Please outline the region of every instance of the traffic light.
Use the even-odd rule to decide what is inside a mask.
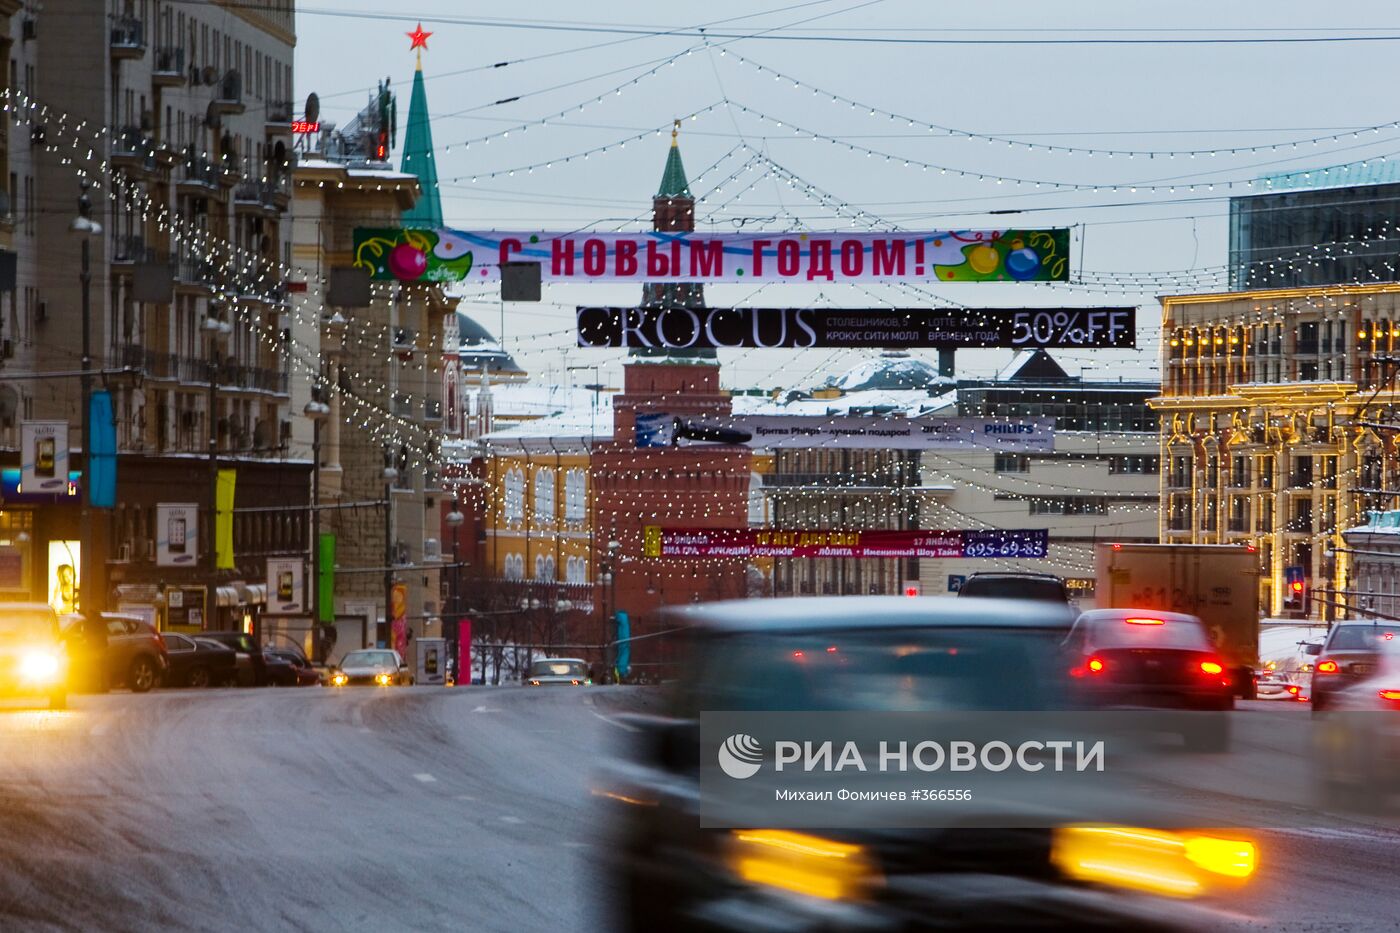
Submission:
[[[1285,582],[1284,609],[1292,611],[1305,611],[1307,607],[1307,588],[1303,566],[1290,566],[1285,568]]]

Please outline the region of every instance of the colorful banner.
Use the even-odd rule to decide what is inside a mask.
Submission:
[[[1067,281],[1070,233],[1067,229],[1025,230],[938,231],[906,234],[829,232],[729,234],[661,232],[613,233],[484,232],[440,229],[356,228],[354,235],[354,266],[368,270],[375,280],[410,282],[497,281],[502,262],[538,261],[545,282],[908,282]]]
[[[665,413],[638,415],[635,421],[636,446],[643,448],[698,445],[708,443],[737,444],[757,449],[832,448],[944,450],[990,449],[1007,452],[1050,452],[1054,450],[1054,420],[1050,418],[997,419],[969,417],[936,417],[922,418],[804,415],[754,415],[698,420],[681,418]]]
[[[233,569],[235,565],[233,541],[233,511],[234,507],[237,471],[233,469],[218,469],[216,480],[215,551],[217,569]]]
[[[391,590],[391,604],[389,616],[392,624],[392,635],[394,649],[402,656],[407,656],[408,635],[407,618],[407,586],[403,583],[395,583]]]
[[[21,462],[19,487],[25,494],[59,494],[67,490],[69,470],[68,421],[22,421],[21,426]]]
[[[84,452],[86,466],[89,471],[88,490],[88,501],[91,506],[99,508],[113,508],[116,504],[117,458],[115,419],[111,393],[105,390],[94,392],[91,397],[88,415],[89,421],[88,433],[92,452]]]
[[[834,530],[676,529],[647,526],[644,530],[644,557],[715,558],[787,557],[792,558],[1045,558],[1048,550],[1047,529],[979,530],[880,530],[838,531]]]
[[[615,619],[615,636],[617,647],[615,669],[616,679],[619,681],[630,673],[631,638],[630,618],[627,611],[616,611],[614,615]]]
[[[156,513],[156,564],[161,567],[184,566],[192,567],[197,565],[199,560],[198,544],[199,540],[199,505],[192,503],[158,503]]]
[[[336,535],[332,533],[321,533],[319,545],[319,566],[317,572],[318,601],[317,606],[318,620],[323,623],[330,624],[335,623],[335,608],[334,593],[336,557]]]
[[[985,347],[989,348],[1135,348],[1135,308],[949,309],[686,308],[580,307],[576,309],[578,347],[646,349],[733,348],[831,348],[852,349]]]

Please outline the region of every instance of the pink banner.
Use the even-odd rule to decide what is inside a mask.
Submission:
[[[470,619],[463,619],[458,622],[456,670],[456,677],[459,684],[470,685],[472,680],[471,657],[471,644],[472,624]]]
[[[407,586],[402,583],[397,583],[392,587],[391,598],[391,612],[392,634],[394,649],[402,655],[407,656],[408,635],[407,618]]]

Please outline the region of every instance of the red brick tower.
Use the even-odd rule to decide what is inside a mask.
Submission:
[[[657,613],[663,607],[744,596],[747,570],[743,562],[647,558],[641,553],[645,526],[739,528],[747,526],[751,457],[749,449],[715,445],[638,450],[634,439],[637,413],[657,412],[698,418],[723,417],[732,413],[731,398],[719,385],[719,367],[713,350],[635,352],[625,367],[624,391],[613,398],[614,430],[612,441],[600,445],[591,460],[594,510],[595,569],[609,563],[609,542],[620,543],[611,559],[615,583],[597,599],[602,637],[611,638],[612,630],[603,613],[615,610],[628,612],[634,637],[662,630]],[[686,182],[675,131],[660,189],[654,198],[654,230],[694,231],[694,200]],[[665,666],[677,659],[680,641],[664,635],[635,642],[632,647],[633,672],[666,673]],[[645,284],[643,305],[703,307],[703,286],[698,283]]]

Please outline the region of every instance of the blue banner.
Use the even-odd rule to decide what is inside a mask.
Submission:
[[[616,611],[615,616],[615,624],[617,647],[616,671],[619,679],[627,676],[630,670],[630,621],[627,611]]]
[[[89,438],[92,450],[84,451],[85,465],[90,475],[88,483],[89,506],[103,508],[114,508],[116,503],[116,434],[111,394],[107,391],[97,391],[92,394],[88,415],[89,421]]]

